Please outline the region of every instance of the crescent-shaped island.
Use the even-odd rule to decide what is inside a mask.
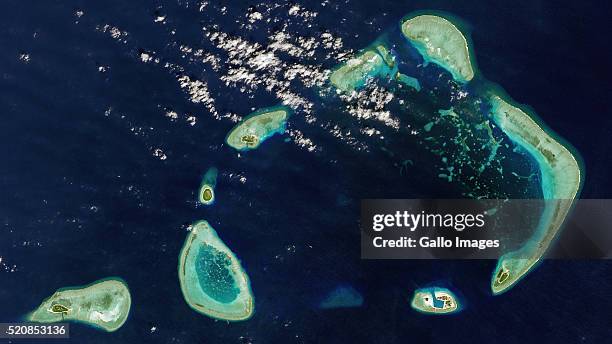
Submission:
[[[494,294],[499,294],[506,291],[514,285],[540,261],[553,241],[560,229],[573,204],[573,200],[577,197],[582,181],[582,172],[578,162],[570,150],[553,138],[552,134],[547,133],[537,122],[524,111],[506,101],[497,95],[492,95],[490,99],[492,116],[495,122],[511,140],[528,152],[537,162],[541,176],[541,187],[544,200],[544,208],[537,227],[530,239],[519,249],[501,256],[492,277],[491,288]]]
[[[468,44],[466,38],[458,28],[450,21],[442,17],[433,15],[420,15],[403,21],[401,25],[402,33],[419,52],[423,56],[425,63],[433,62],[450,72],[455,80],[464,83],[473,79],[475,74],[472,66]]]

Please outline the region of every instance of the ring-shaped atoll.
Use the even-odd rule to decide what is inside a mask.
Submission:
[[[254,314],[254,299],[251,289],[249,279],[239,260],[218,236],[216,232],[207,221],[199,221],[192,226],[179,256],[178,270],[180,286],[185,300],[190,307],[199,313],[215,318],[232,321],[246,320]]]

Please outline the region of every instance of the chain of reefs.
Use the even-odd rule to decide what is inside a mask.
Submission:
[[[121,279],[110,278],[97,281],[85,286],[73,287],[59,289],[51,296],[44,300],[38,308],[25,317],[29,321],[43,323],[50,323],[66,321],[74,321],[84,323],[111,332],[120,328],[127,319],[131,304],[131,297],[128,287]]]
[[[245,151],[258,148],[260,144],[268,138],[277,133],[282,134],[285,132],[286,121],[289,115],[289,108],[282,106],[259,110],[251,114],[231,129],[226,139],[227,144],[238,151]]]
[[[491,116],[499,128],[516,144],[525,150],[537,162],[541,175],[541,189],[546,203],[535,232],[521,248],[501,256],[492,277],[491,288],[494,294],[503,293],[513,286],[539,262],[554,239],[578,194],[582,181],[581,169],[573,154],[535,122],[527,113],[493,93],[488,99],[491,107]],[[239,260],[218,236],[215,230],[204,220],[193,225],[180,252],[178,270],[181,291],[188,305],[197,312],[218,319],[237,321],[249,319],[254,314],[254,299],[249,279]],[[85,286],[59,289],[26,317],[28,321],[46,323],[65,321],[81,322],[111,332],[120,328],[126,322],[131,306],[131,297],[127,285],[119,278],[107,278]],[[431,15],[421,15],[401,22],[401,32],[423,57],[426,63],[432,62],[447,70],[458,83],[467,83],[475,77],[467,41],[459,29],[446,19]],[[383,44],[377,43],[332,71],[329,82],[340,92],[350,93],[366,85],[369,80],[377,78],[395,80],[420,92],[421,87],[417,79],[399,73],[395,58]],[[255,149],[265,140],[276,133],[284,133],[289,111],[287,107],[275,107],[258,111],[248,116],[231,130],[226,139],[227,144],[239,151]],[[431,287],[416,290],[411,302],[412,309],[428,314],[449,314],[462,310],[457,297],[447,288]],[[205,174],[198,195],[199,201],[204,204],[213,204],[217,170],[213,166]],[[440,114],[457,116],[451,109]],[[429,131],[433,124],[428,124],[424,130]]]
[[[582,182],[581,169],[573,154],[535,122],[526,112],[512,105],[491,91],[488,99],[491,109],[491,116],[496,125],[517,145],[524,149],[537,163],[541,174],[541,188],[545,202],[545,206],[536,229],[530,238],[521,248],[500,257],[491,282],[491,288],[494,294],[500,294],[512,287],[539,262],[556,236],[571,208],[574,200],[577,196]],[[451,73],[454,80],[462,84],[469,82],[475,75],[466,38],[456,26],[444,18],[432,15],[421,15],[402,21],[401,30],[404,36],[422,56],[426,63],[433,62]],[[364,86],[369,79],[389,77],[408,84],[413,81],[404,78],[400,75],[394,62],[394,57],[389,54],[387,48],[379,44],[375,49],[369,48],[334,70],[330,77],[330,82],[341,92],[353,91]],[[431,123],[425,127],[426,132],[431,129]]]
[[[205,221],[200,221],[193,225],[180,253],[178,271],[180,284],[183,295],[188,305],[197,312],[214,318],[232,321],[245,320],[251,317],[254,311],[254,300],[248,276],[242,267],[239,260],[217,235],[216,231]]]
[[[581,171],[579,165],[571,152],[547,133],[526,113],[519,108],[511,105],[498,96],[493,94],[490,99],[493,120],[512,141],[523,148],[537,161],[541,174],[541,185],[543,197],[547,201],[538,226],[530,239],[518,250],[501,256],[492,277],[491,287],[494,294],[500,294],[514,285],[540,261],[561,227],[579,190],[581,183]],[[402,22],[402,32],[423,56],[425,60],[431,60],[450,72],[457,81],[466,82],[472,79],[474,74],[470,61],[470,55],[465,37],[454,25],[444,18],[424,14]]]
[[[461,310],[461,307],[457,300],[456,296],[448,289],[439,287],[431,287],[429,288],[417,289],[414,293],[411,303],[412,308],[420,312],[428,314],[448,314],[457,312]]]

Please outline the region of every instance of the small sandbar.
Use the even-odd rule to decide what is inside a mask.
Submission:
[[[384,45],[380,44],[373,48],[365,50],[338,67],[334,70],[330,76],[330,81],[332,85],[336,87],[338,91],[348,93],[356,90],[364,86],[369,79],[380,77],[394,77],[397,72],[397,68],[394,58],[389,51]]]
[[[425,62],[432,62],[440,66],[450,72],[456,81],[464,83],[472,80],[474,76],[474,72],[471,61],[467,40],[460,30],[452,23],[448,20],[439,16],[429,15],[421,15],[401,22],[401,29],[404,36],[408,39],[424,58]]]
[[[490,99],[492,117],[501,130],[514,142],[534,158],[539,167],[541,175],[541,185],[544,201],[544,209],[535,232],[531,237],[519,250],[505,254],[499,260],[491,281],[491,287],[494,294],[498,294],[506,291],[520,280],[524,275],[528,273],[543,256],[560,229],[580,189],[582,176],[580,166],[572,153],[543,129],[529,115],[519,108],[512,105],[497,95],[493,95]]]
[[[198,198],[199,202],[205,205],[210,205],[214,203],[215,199],[215,195],[214,190],[216,183],[218,172],[217,168],[211,167],[207,171],[203,177],[198,194]]]
[[[94,282],[85,286],[62,288],[58,290],[51,296],[44,300],[38,308],[25,317],[29,321],[43,323],[50,323],[66,321],[72,321],[84,323],[110,332],[115,331],[121,327],[127,319],[131,305],[131,296],[128,288],[124,281],[114,278],[109,278]]]
[[[217,235],[216,231],[205,221],[200,221],[193,225],[180,253],[178,269],[180,286],[185,300],[190,307],[199,313],[215,318],[232,321],[246,320],[251,317],[254,312],[254,300],[248,276],[242,267],[239,260]]]
[[[420,312],[428,314],[446,314],[455,313],[461,310],[461,306],[458,301],[457,297],[448,289],[440,287],[429,287],[427,288],[417,289],[414,293],[411,303],[412,308]]]
[[[282,134],[285,132],[286,122],[290,113],[287,107],[282,106],[259,110],[251,114],[231,129],[226,139],[227,144],[239,151],[245,151],[258,148],[261,143],[276,133]]]

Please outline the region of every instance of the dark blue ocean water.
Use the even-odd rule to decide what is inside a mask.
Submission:
[[[263,3],[211,4],[202,12],[197,1],[156,2],[108,1],[103,3],[50,1],[5,1],[0,26],[0,110],[0,150],[3,160],[0,166],[0,322],[16,321],[59,287],[84,284],[108,276],[120,276],[129,284],[133,300],[129,321],[118,331],[110,334],[79,325],[72,326],[72,343],[349,343],[463,342],[526,343],[603,343],[611,338],[612,264],[601,261],[546,261],[508,293],[492,298],[488,284],[495,261],[454,262],[364,261],[359,259],[358,208],[360,198],[406,198],[444,195],[444,189],[417,176],[398,180],[397,169],[377,154],[360,155],[317,135],[326,150],[316,156],[276,135],[259,150],[239,156],[222,142],[233,123],[213,119],[202,105],[191,103],[172,72],[141,62],[142,51],[184,67],[183,73],[198,78],[212,72],[197,63],[185,63],[178,46],[204,47],[202,27],[213,22],[237,36],[243,32],[233,16],[211,16],[224,5],[231,14],[263,7]],[[419,9],[445,10],[470,23],[478,67],[489,80],[499,83],[516,101],[531,105],[542,119],[581,153],[587,170],[583,198],[609,198],[612,194],[609,176],[612,123],[608,106],[611,55],[605,41],[610,11],[605,5],[562,1],[496,1],[332,2],[302,5],[318,13],[311,27],[304,27],[300,34],[330,30],[342,38],[346,46],[359,50],[406,14]],[[216,321],[193,312],[182,299],[176,272],[178,254],[190,222],[206,218],[238,256],[249,275],[256,300],[256,313],[251,320],[239,323]],[[409,301],[413,290],[435,281],[458,290],[467,304],[461,314],[434,318],[411,311]],[[273,105],[279,101],[262,91],[251,99],[238,93],[214,94],[219,111],[246,114],[255,108]],[[364,295],[364,306],[356,309],[320,310],[315,306],[336,286],[350,284]],[[214,207],[197,206],[195,200],[201,176],[211,165],[220,169]],[[128,33],[114,40],[102,27],[107,24]],[[175,122],[163,115],[169,108],[181,115]],[[185,122],[184,114],[197,116],[194,127]],[[168,159],[162,160],[151,153],[160,147]],[[166,26],[153,22],[159,15],[168,17]],[[248,40],[261,40],[257,33],[243,33]],[[309,130],[296,120],[295,129]]]

